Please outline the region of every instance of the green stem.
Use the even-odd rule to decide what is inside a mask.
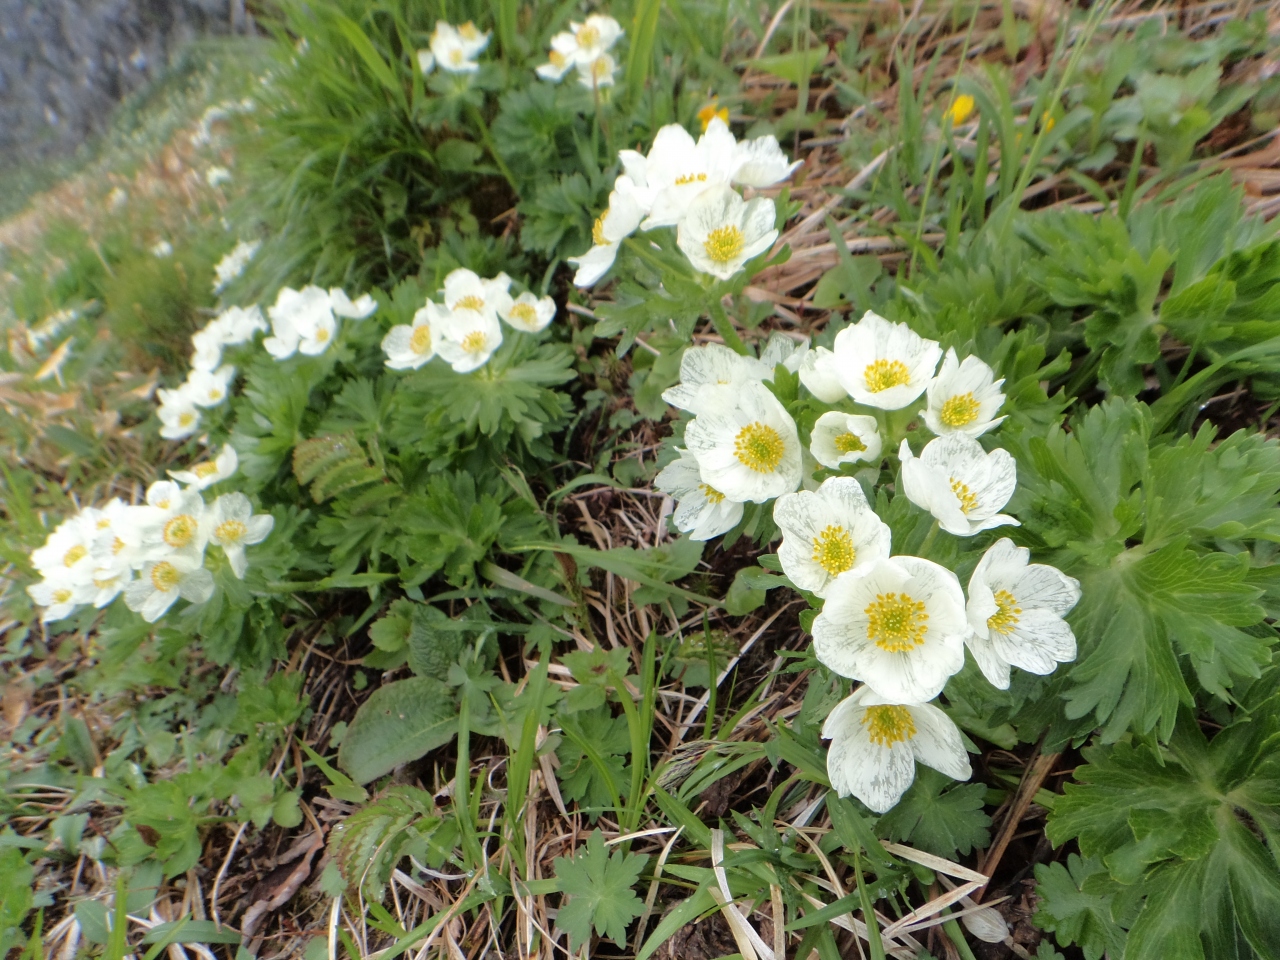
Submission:
[[[712,321],[717,331],[725,341],[725,345],[740,355],[749,355],[748,349],[735,330],[732,322],[719,300],[713,297],[711,301],[710,312]]]
[[[967,943],[958,923],[953,919],[949,919],[942,924],[944,931],[955,947],[963,960],[977,960]]]
[[[480,132],[482,140],[495,163],[518,198],[521,192],[510,169],[500,155],[492,138],[489,128],[480,111],[474,104],[468,103],[468,108],[472,118]]]

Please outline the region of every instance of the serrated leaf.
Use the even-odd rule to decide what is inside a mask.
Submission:
[[[448,678],[449,670],[467,644],[469,636],[492,629],[490,624],[478,620],[453,619],[437,608],[427,604],[415,604],[412,609],[410,629],[408,635],[408,664],[415,674],[444,681]]]
[[[1038,864],[1035,868],[1039,903],[1033,920],[1040,928],[1055,934],[1055,938],[1061,946],[1078,945],[1087,960],[1099,960],[1105,955],[1118,960],[1123,957],[1126,935],[1124,927],[1113,914],[1113,906],[1119,902],[1119,885],[1109,877],[1104,866],[1097,860],[1082,858],[1074,853],[1069,855],[1065,867],[1062,863]]]
[[[349,891],[361,890],[366,897],[376,902],[400,859],[404,845],[429,833],[441,822],[430,794],[415,787],[398,785],[390,788],[386,794],[359,809],[332,829],[329,840],[329,853],[338,866]]]
[[[915,780],[895,807],[877,820],[877,832],[886,839],[905,842],[947,859],[955,859],[957,854],[966,855],[976,847],[985,847],[989,844],[991,819],[983,810],[986,787],[980,784],[957,784],[945,775],[919,764]]]
[[[457,733],[457,713],[453,691],[448,685],[432,677],[412,677],[387,684],[377,690],[357,711],[340,745],[337,762],[357,783],[364,784],[390,772],[398,765],[417,759],[431,750],[448,743]]]
[[[625,946],[627,926],[644,911],[644,904],[633,890],[647,862],[646,856],[616,851],[611,854],[605,846],[602,833],[597,829],[590,834],[584,847],[577,850],[573,858],[557,857],[552,864],[558,888],[567,898],[557,916],[556,925],[569,933],[570,951],[575,952],[590,940],[592,929],[621,947]]]

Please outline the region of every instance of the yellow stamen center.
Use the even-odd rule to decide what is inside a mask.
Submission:
[[[862,722],[872,743],[884,747],[912,739],[917,731],[909,710],[903,706],[885,705],[871,706],[863,715]]]
[[[699,483],[698,488],[704,495],[710,504],[717,505],[725,500],[725,494],[705,483]]]
[[[71,567],[88,554],[88,550],[85,546],[77,544],[69,549],[64,555],[64,566]]]
[[[103,529],[107,529],[110,525],[111,521],[108,519],[104,518],[97,521],[96,528],[100,530]]]
[[[782,461],[785,451],[785,443],[780,434],[772,427],[760,422],[753,422],[740,430],[735,439],[735,455],[740,462],[751,470],[758,473],[774,473]]]
[[[593,46],[599,42],[600,36],[598,29],[590,25],[584,25],[578,29],[576,36],[576,41],[580,47],[588,47]]]
[[[941,423],[947,427],[958,428],[968,425],[976,420],[980,411],[980,403],[971,392],[950,397],[943,403],[939,416]]]
[[[174,548],[181,548],[187,546],[195,537],[198,527],[196,519],[192,515],[183,514],[174,517],[165,524],[163,531],[163,538],[166,544]]]
[[[869,392],[878,393],[893,387],[907,385],[910,381],[910,372],[905,364],[899,360],[892,360],[880,359],[864,368],[864,377],[866,388]]]
[[[558,69],[564,67],[567,61],[565,55],[555,50],[551,50],[549,53],[549,62]]]
[[[1008,590],[998,590],[993,593],[998,606],[997,612],[988,618],[987,623],[989,630],[1005,635],[1010,633],[1019,621],[1022,610],[1017,604],[1016,598]]]
[[[593,80],[600,81],[611,75],[611,67],[609,61],[602,56],[598,58],[591,63],[591,73]]]
[[[521,324],[525,324],[531,326],[537,323],[537,313],[533,304],[526,303],[517,303],[513,305],[510,311],[510,318]]]
[[[72,596],[72,591],[64,588],[62,589],[58,589],[53,592],[52,597],[55,603],[62,604],[71,600]]]
[[[835,437],[833,443],[837,452],[844,454],[862,452],[867,449],[866,445],[861,439],[851,432],[846,432]]]
[[[814,540],[813,561],[833,577],[852,568],[856,561],[856,553],[851,534],[842,525],[827,525]]]
[[[218,473],[218,467],[216,462],[205,462],[194,467],[192,471],[198,478],[205,479]]]
[[[738,256],[745,246],[745,237],[741,229],[735,225],[730,224],[717,228],[709,233],[704,243],[704,249],[708,258],[717,263],[728,263]]]
[[[876,645],[887,652],[895,653],[909,651],[923,643],[927,629],[928,616],[924,602],[916,600],[906,593],[891,593],[877,595],[876,599],[866,607],[864,612],[869,619],[867,630],[868,636]]]
[[[480,296],[472,294],[461,297],[454,304],[453,309],[468,309],[478,311],[482,311],[486,305],[484,299]]]
[[[316,340],[321,343],[327,342],[329,338],[329,331],[325,328],[321,328],[316,331],[315,338]]]
[[[162,561],[153,567],[150,576],[151,581],[156,590],[163,592],[169,592],[177,588],[181,581],[181,574],[174,565],[166,561]]]
[[[966,484],[952,477],[949,484],[953,493],[959,500],[962,512],[967,515],[978,507],[978,501],[977,497]]]
[[[234,519],[221,521],[214,529],[214,538],[220,545],[229,546],[239,543],[247,533],[247,525],[241,521]]]
[[[124,549],[126,545],[124,541],[118,537],[115,537],[113,543],[112,548],[112,554],[117,555]]]
[[[413,328],[409,344],[410,350],[417,355],[422,355],[427,353],[431,350],[432,342],[430,327],[426,324]]]
[[[158,502],[154,505],[158,508],[162,510],[168,510],[170,505],[170,500],[167,498],[156,501]]]
[[[678,186],[681,185],[686,185],[697,182],[705,182],[709,176],[705,173],[691,173],[679,176],[675,179],[674,184]]]
[[[185,411],[179,415],[178,422],[181,427],[187,427],[193,424],[195,420],[195,414],[189,411]]]
[[[609,213],[608,208],[593,222],[592,235],[593,243],[598,246],[607,246],[609,242],[604,233],[604,222]]]
[[[209,389],[208,394],[208,399],[213,402],[221,400],[224,395],[224,391],[217,387]],[[321,331],[322,334],[327,335],[324,331]]]
[[[461,65],[464,61],[464,55],[461,49],[455,48],[449,52],[449,58],[451,63],[456,66]]]
[[[480,331],[472,331],[464,336],[461,342],[461,347],[464,352],[471,354],[478,354],[484,351],[487,343],[487,339],[484,333]]]

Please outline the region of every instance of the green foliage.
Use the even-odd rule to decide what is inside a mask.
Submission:
[[[571,952],[590,942],[592,929],[601,936],[610,938],[620,947],[625,946],[627,925],[642,913],[645,904],[631,891],[644,869],[647,857],[619,850],[609,853],[600,830],[593,830],[583,847],[571,858],[557,857],[553,865],[557,888],[567,899],[556,917],[557,927],[568,932]]]
[[[1058,862],[1036,865],[1035,872],[1040,902],[1034,920],[1041,928],[1053,933],[1060,945],[1079,945],[1087,960],[1099,960],[1104,956],[1123,957],[1127,928],[1132,925],[1132,911],[1118,918],[1112,915],[1115,909],[1136,906],[1131,897],[1125,898],[1125,888],[1112,879],[1101,862],[1071,853],[1065,866]]]
[[[329,838],[329,852],[336,862],[349,891],[361,891],[370,901],[377,902],[396,865],[416,847],[421,848],[442,822],[430,796],[424,791],[409,786],[393,786],[382,796],[358,810],[335,827]]]
[[[920,768],[913,784],[897,805],[877,821],[877,831],[887,839],[903,842],[948,859],[955,859],[957,855],[966,855],[976,848],[985,848],[990,842],[990,817],[984,812],[985,788],[982,784],[957,785],[944,775],[928,768]]]
[[[417,759],[429,751],[449,742],[457,734],[457,714],[453,696],[447,685],[434,677],[418,676],[392,682],[379,687],[362,706],[345,733],[339,752],[338,762],[357,783],[364,784],[388,773],[401,764]]]

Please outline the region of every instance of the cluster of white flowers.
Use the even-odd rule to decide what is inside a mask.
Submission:
[[[342,318],[361,320],[372,314],[378,307],[370,294],[363,294],[353,302],[341,288],[331,288],[327,291],[313,284],[298,290],[286,287],[280,290],[275,303],[267,311],[271,321],[271,335],[263,340],[263,348],[279,362],[298,354],[314,356],[324,353],[337,336],[337,319]]]
[[[677,245],[697,270],[720,279],[730,279],[749,260],[769,250],[777,238],[775,204],[769,197],[746,200],[733,186],[764,188],[787,179],[802,162],[790,163],[773,135],[738,142],[721,115],[714,113],[698,141],[681,126],[673,123],[660,129],[647,156],[631,150],[619,151],[624,173],[617,177],[606,209],[593,223],[593,247],[582,256],[570,259],[578,268],[574,281],[577,286],[592,286],[613,266],[620,243],[636,231],[675,226]]]
[[[223,257],[215,267],[215,280],[213,284],[213,293],[220,294],[229,283],[241,275],[249,262],[256,254],[261,245],[260,241],[240,241],[234,248]]]
[[[816,657],[835,673],[864,684],[830,713],[822,732],[831,743],[827,766],[833,787],[881,813],[893,806],[913,781],[915,759],[960,780],[972,772],[959,731],[943,711],[930,703],[963,665],[966,645],[988,681],[1007,689],[1012,666],[1043,675],[1076,656],[1075,638],[1063,618],[1080,597],[1079,583],[1052,567],[1029,562],[1030,552],[1003,538],[988,549],[969,580],[968,600],[954,572],[925,558],[892,555],[890,529],[875,512],[856,476],[838,475],[817,482],[815,466],[834,471],[863,462],[879,472],[884,452],[884,412],[914,408],[934,437],[917,458],[904,438],[899,449],[902,494],[934,517],[937,528],[962,538],[1019,521],[1001,512],[1015,490],[1016,466],[1007,450],[986,451],[976,438],[1001,423],[1002,383],[979,357],[959,358],[907,328],[870,313],[838,334],[831,350],[792,344],[775,334],[758,361],[714,344],[685,352],[680,384],[663,394],[670,404],[694,414],[685,431],[686,450],[656,478],[656,486],[676,499],[675,526],[702,541],[728,531],[741,520],[745,503],[774,501],[773,517],[783,535],[777,562],[793,584],[824,601],[812,627]],[[819,416],[805,451],[794,419],[765,384],[781,362],[819,402],[836,407]]]
[[[200,491],[233,475],[239,464],[234,450],[226,445],[216,458],[183,471],[169,471],[174,480],[158,481],[147,490],[145,504],[131,505],[114,498],[100,507],[86,507],[59,525],[30,557],[42,580],[27,589],[34,602],[43,607],[42,622],[60,620],[85,603],[101,609],[123,593],[126,606],[154,623],[180,597],[196,605],[208,601],[214,590],[214,579],[204,564],[207,546],[219,546],[235,576],[242,579],[247,568],[246,547],[262,542],[274,526],[271,515],[254,515],[249,499],[240,492],[224,494],[206,505]]]
[[[545,329],[556,314],[555,304],[551,297],[539,298],[527,291],[514,298],[509,293],[511,279],[504,272],[491,279],[483,279],[469,269],[459,268],[448,274],[440,291],[442,302],[429,301],[415,313],[412,324],[393,326],[381,343],[387,357],[386,366],[392,369],[417,369],[438,355],[458,373],[467,373],[482,367],[503,342],[501,320],[518,331],[537,333]]]
[[[215,407],[227,401],[236,367],[222,363],[222,352],[225,347],[239,345],[250,341],[255,333],[266,329],[266,324],[259,309],[254,306],[247,309],[235,307],[225,310],[192,336],[191,368],[184,383],[173,391],[162,388],[156,391],[161,404],[156,413],[162,424],[160,435],[168,439],[179,439],[193,435],[200,427],[201,409]]]
[[[577,68],[579,82],[590,89],[612,85],[617,67],[615,60],[609,52],[623,34],[623,30],[616,20],[606,15],[594,14],[587,17],[582,23],[570,22],[570,30],[553,35],[547,61],[535,69],[539,77],[558,83],[570,69]]]
[[[487,46],[490,36],[488,32],[481,33],[472,21],[468,21],[456,27],[444,21],[437,21],[428,49],[417,50],[418,64],[423,74],[429,74],[436,65],[443,71],[454,73],[472,73],[478,71],[479,65],[475,59]]]

